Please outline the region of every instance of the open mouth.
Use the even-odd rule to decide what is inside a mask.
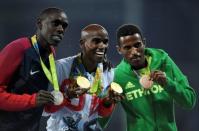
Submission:
[[[102,57],[104,56],[104,52],[99,52],[99,51],[95,53],[97,56]]]

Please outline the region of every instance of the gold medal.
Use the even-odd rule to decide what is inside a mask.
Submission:
[[[54,105],[59,105],[63,102],[64,98],[62,93],[59,91],[54,90],[54,91],[51,92],[51,93],[54,97]]]
[[[76,80],[77,81],[77,85],[81,88],[86,89],[90,88],[90,83],[88,79],[84,77],[80,76],[78,76]]]
[[[139,82],[143,88],[148,89],[153,85],[153,81],[149,79],[151,78],[147,75],[143,75],[140,79]]]
[[[122,87],[118,84],[114,82],[112,82],[111,85],[111,89],[116,92],[120,94],[124,92],[123,91]]]

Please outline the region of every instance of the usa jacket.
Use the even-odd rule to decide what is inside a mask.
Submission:
[[[36,93],[40,90],[47,90],[48,82],[47,78],[43,72],[40,64],[39,57],[32,45],[29,38],[21,38],[12,42],[5,47],[0,53],[0,112],[0,131],[16,131],[14,130],[22,131],[38,131],[40,117],[43,111],[43,107],[36,107]],[[45,50],[39,47],[40,52],[42,58],[44,58],[44,62],[49,69],[48,58],[49,57],[42,57],[45,54]]]

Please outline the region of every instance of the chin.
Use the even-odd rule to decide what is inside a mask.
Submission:
[[[95,59],[97,63],[99,63],[103,62],[103,58],[102,57],[98,57]]]
[[[129,61],[129,62],[131,65],[136,67],[140,65],[140,63],[138,62],[133,61]]]
[[[62,41],[58,39],[51,39],[51,41],[49,41],[50,45],[54,46],[58,46],[58,44]]]
[[[51,46],[57,47],[59,43],[55,42],[53,43],[48,44]]]

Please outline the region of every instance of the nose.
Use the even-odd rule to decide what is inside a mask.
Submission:
[[[98,45],[99,46],[97,47],[102,49],[103,48],[107,48],[108,46],[108,44],[103,42],[102,40]]]
[[[58,25],[60,26],[57,26],[57,30],[60,34],[63,33],[64,33],[64,29],[62,25]]]
[[[139,56],[140,55],[140,51],[139,53],[138,48],[136,48],[132,47],[129,51],[130,54],[134,56]]]

